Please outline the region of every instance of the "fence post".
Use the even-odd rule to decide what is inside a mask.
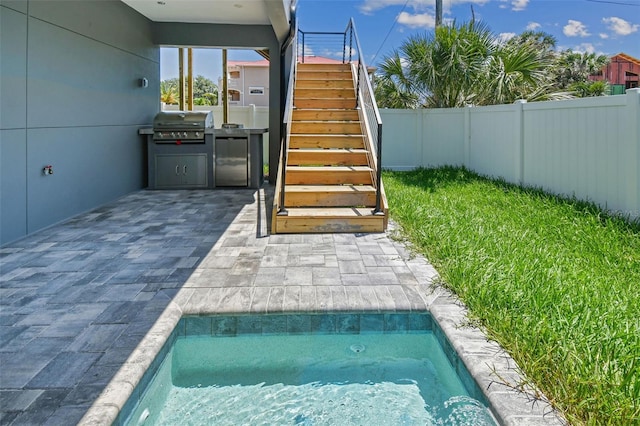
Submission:
[[[470,163],[471,161],[471,109],[474,107],[471,105],[466,105],[464,109],[464,154],[463,165],[469,169],[472,168]]]
[[[524,105],[527,101],[523,99],[514,101],[514,108],[515,112],[514,121],[516,145],[515,150],[515,174],[518,184],[523,185],[524,183]]]
[[[633,199],[629,204],[630,211],[628,213],[632,218],[640,219],[640,88],[626,89],[626,101],[628,114],[627,121],[629,124],[628,136],[631,142],[635,144],[636,161],[635,174],[633,181],[635,185]]]
[[[250,125],[252,128],[256,127],[256,105],[254,104],[250,104],[249,107],[249,121]]]
[[[424,132],[424,124],[425,116],[429,110],[425,108],[417,108],[413,110],[416,117],[416,141],[418,141],[418,146],[415,159],[416,167],[427,167],[427,163],[425,160],[425,151],[429,151],[425,147],[425,145],[429,146],[430,141],[425,141],[426,136]]]

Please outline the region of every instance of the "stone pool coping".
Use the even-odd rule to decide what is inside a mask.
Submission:
[[[469,324],[466,308],[451,294],[442,288],[431,288],[437,295],[430,305],[428,311],[412,311],[418,313],[429,312],[433,320],[444,334],[444,343],[448,342],[452,348],[445,348],[445,352],[452,351],[457,354],[457,361],[461,362],[475,380],[490,405],[491,411],[499,423],[505,425],[563,425],[567,423],[536,390],[530,387],[523,387],[527,392],[517,390],[524,379],[519,373],[515,362],[496,342],[489,340],[481,330]],[[195,315],[247,315],[247,312],[235,311],[224,312],[195,309],[191,302],[195,292],[191,289],[182,289],[169,305],[82,419],[79,425],[110,425],[119,420],[119,413],[136,390],[145,373],[165,346],[182,317]],[[315,314],[384,313],[378,310],[374,311],[333,310],[317,312]],[[314,314],[307,311],[278,311],[264,314],[292,315],[297,314]],[[454,369],[460,370],[454,359]],[[539,395],[539,399],[532,396]]]

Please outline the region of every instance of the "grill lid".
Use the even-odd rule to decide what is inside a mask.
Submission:
[[[213,116],[211,111],[165,111],[157,114],[154,119],[153,126],[154,130],[192,130],[209,128],[213,128]]]

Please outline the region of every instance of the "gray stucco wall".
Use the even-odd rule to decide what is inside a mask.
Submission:
[[[269,158],[270,170],[277,170],[279,155],[281,124],[282,119],[280,110],[281,102],[280,84],[281,84],[280,44],[271,26],[267,25],[235,25],[183,23],[166,23],[154,23],[153,29],[154,35],[154,42],[159,45],[168,46],[235,48],[268,49],[270,56],[269,79]],[[275,183],[275,173],[270,173],[270,182]]]
[[[153,43],[151,22],[118,0],[72,1],[13,1],[1,0],[0,8],[0,244],[6,243],[146,186],[145,151],[142,138],[137,135],[138,128],[150,125],[159,108],[159,48]],[[54,175],[44,177],[42,170],[45,165],[53,165]],[[149,80],[149,88],[140,88],[138,82],[143,76]]]

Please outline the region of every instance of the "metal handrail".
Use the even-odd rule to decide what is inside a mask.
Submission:
[[[286,166],[288,157],[289,137],[289,123],[291,122],[293,107],[293,94],[296,71],[297,57],[297,39],[296,35],[298,32],[296,14],[296,1],[291,2],[291,21],[290,32],[288,38],[282,47],[281,52],[282,64],[284,64],[284,57],[289,46],[293,44],[291,64],[287,91],[285,97],[286,101],[281,130],[281,153],[280,157],[281,175],[281,180],[280,197],[277,214],[280,215],[287,215],[288,213],[285,207],[285,194]]]
[[[368,72],[363,53],[360,44],[353,18],[351,18],[347,28],[355,42],[355,47],[358,58],[357,70],[356,97],[356,109],[361,103],[364,107],[364,114],[368,122],[371,129],[375,128],[376,134],[372,135],[376,140],[376,206],[373,212],[374,214],[383,213],[382,202],[381,203],[382,193],[381,176],[382,160],[381,156],[382,152],[382,122],[372,86],[368,76]],[[352,45],[349,46],[350,56],[352,51]]]
[[[382,151],[382,122],[369,76],[353,18],[351,18],[344,32],[308,32],[298,31],[301,41],[298,46],[302,50],[297,54],[301,57],[300,62],[305,63],[306,50],[314,50],[307,43],[307,36],[322,36],[325,42],[335,41],[333,37],[342,36],[342,63],[353,63],[353,54],[357,54],[356,97],[356,103],[353,109],[360,109],[361,104],[364,107],[362,111],[372,134],[370,138],[375,139],[375,148],[372,143],[370,148],[375,149],[375,164],[376,174],[374,182],[376,187],[376,205],[373,214],[383,213],[382,199],[381,168],[382,161],[381,157]],[[348,50],[348,61],[347,58],[347,48]],[[347,44],[347,34],[349,39]]]

